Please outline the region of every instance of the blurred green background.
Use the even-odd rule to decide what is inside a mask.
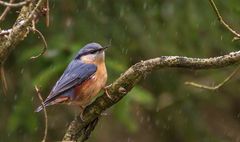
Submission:
[[[105,0],[71,0],[67,1],[61,0],[50,0],[50,27],[46,27],[43,17],[36,27],[45,35],[48,45],[48,49],[45,55],[35,60],[30,60],[31,56],[36,55],[40,52],[43,44],[36,34],[31,33],[25,40],[21,42],[10,56],[5,65],[7,79],[9,87],[8,95],[4,96],[1,90],[0,109],[0,141],[6,142],[25,141],[23,142],[41,141],[44,131],[44,118],[42,113],[34,113],[34,109],[40,104],[34,89],[35,84],[40,86],[43,97],[47,96],[50,90],[69,62],[81,47],[90,42],[98,42],[103,45],[107,45],[111,41],[113,47],[106,52],[106,62],[109,75],[108,84],[113,81],[130,66],[138,61],[160,56],[175,55],[198,57],[208,57],[220,55],[239,49],[240,42],[231,42],[233,37],[218,21],[207,0],[123,0],[119,1]],[[194,142],[240,142],[240,117],[239,88],[240,82],[238,74],[221,89],[213,92],[184,85],[184,81],[192,81],[210,85],[217,84],[227,77],[237,66],[233,66],[222,69],[212,70],[163,69],[153,73],[143,80],[120,102],[107,111],[108,116],[103,116],[88,142]],[[78,110],[74,107],[60,105],[48,108],[48,114],[49,124],[47,141],[61,140],[69,124]],[[225,20],[236,29],[240,29],[240,0],[216,0],[216,4]],[[6,20],[2,23],[1,28],[10,28],[16,17],[16,9],[12,9]]]

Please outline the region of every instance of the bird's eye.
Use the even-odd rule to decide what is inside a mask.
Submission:
[[[99,52],[98,50],[93,50],[95,51],[91,51],[90,54],[95,54]]]

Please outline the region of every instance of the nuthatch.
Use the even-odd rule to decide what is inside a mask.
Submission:
[[[97,43],[89,43],[80,50],[75,57],[70,63],[60,78],[52,89],[49,95],[44,102],[44,106],[48,106],[63,103],[71,104],[80,106],[82,109],[91,102],[94,97],[99,93],[102,88],[104,90],[107,79],[107,72],[105,64],[105,52],[104,52],[107,47],[103,47]],[[44,108],[40,105],[36,110],[37,113]],[[106,93],[108,96],[107,92]]]

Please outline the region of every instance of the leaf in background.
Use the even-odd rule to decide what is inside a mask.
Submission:
[[[130,132],[135,132],[138,130],[138,126],[136,122],[132,116],[131,113],[131,102],[134,101],[147,107],[153,106],[154,100],[154,99],[151,94],[146,90],[139,86],[136,86],[134,89],[117,104],[115,106],[113,110],[114,110],[114,114],[121,123],[127,127]]]
[[[154,98],[152,94],[145,89],[139,86],[137,86],[133,88],[129,93],[130,94],[128,94],[131,99],[131,100],[135,101],[140,104],[145,106],[146,107],[152,107],[154,103]]]
[[[20,52],[22,53],[17,55],[19,55],[18,58],[17,62],[21,64],[25,62],[30,60],[31,57],[37,55],[41,52],[42,48],[43,47],[39,44],[38,44],[36,45],[35,45],[32,47],[26,50],[23,51],[25,52]]]
[[[125,64],[118,63],[120,62],[118,61],[113,59],[111,60],[106,60],[107,66],[108,68],[114,72],[121,73],[122,72],[127,68]]]
[[[16,132],[16,130],[24,130],[25,132],[34,133],[35,129],[37,126],[37,118],[34,114],[33,108],[34,110],[32,99],[34,95],[32,91],[31,81],[30,81],[31,79],[29,75],[28,74],[24,74],[22,80],[22,85],[25,86],[20,88],[24,89],[20,91],[17,95],[21,94],[21,95],[14,105],[12,107],[14,108],[7,122],[7,131],[10,133]]]
[[[115,116],[119,121],[121,123],[127,127],[130,133],[131,132],[136,132],[138,130],[138,126],[136,122],[131,115],[131,111],[130,98],[127,96],[125,97],[118,103],[114,106],[113,111],[113,112]]]
[[[14,111],[12,112],[10,118],[9,116],[7,132],[11,133],[15,131],[19,128],[23,128],[27,131],[33,133],[35,129],[37,126],[37,118],[34,116],[33,115],[34,113],[32,108],[33,108],[31,100],[25,98],[28,97],[25,95],[21,97],[21,98],[18,102],[14,107]]]
[[[46,69],[40,74],[38,75],[34,81],[34,84],[36,84],[42,87],[43,88],[45,88],[49,86],[49,81],[57,76],[60,76],[60,72],[63,71],[66,66],[66,64],[64,63],[61,63],[57,64]]]

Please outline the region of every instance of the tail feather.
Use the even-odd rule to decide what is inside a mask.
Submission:
[[[53,105],[57,104],[62,103],[68,100],[68,97],[60,97],[62,98],[58,98],[52,101],[53,100],[48,101],[50,100],[44,102],[44,105],[43,103],[44,107],[46,107],[52,105]],[[35,111],[35,112],[39,112],[42,111],[43,107],[42,105],[38,107]]]
[[[42,104],[41,106],[39,106],[36,110],[35,108],[35,112],[40,112],[43,108]]]
[[[39,112],[43,110],[43,106],[41,104],[36,110],[35,108],[35,112]],[[47,101],[43,102],[44,107],[46,107],[52,104],[49,102],[45,102]]]

